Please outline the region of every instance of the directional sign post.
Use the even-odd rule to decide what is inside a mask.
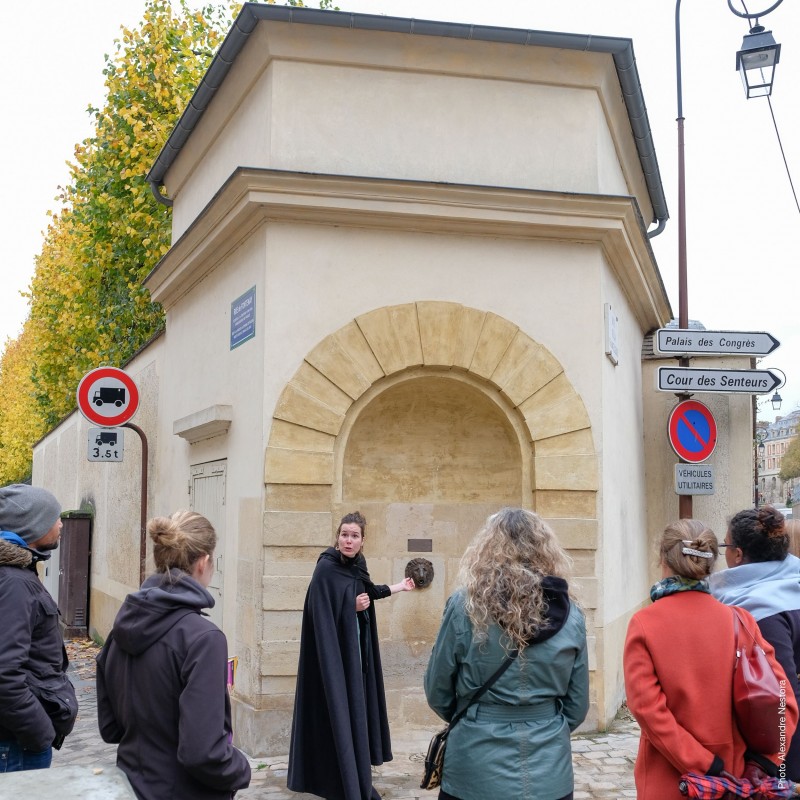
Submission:
[[[780,346],[780,342],[768,332],[710,331],[691,329],[664,328],[656,331],[655,343],[657,352],[666,355],[705,356],[728,355],[742,355],[754,357],[765,356],[771,353]]]
[[[670,442],[677,455],[686,462],[693,463],[699,463],[706,460],[711,455],[715,448],[717,439],[717,426],[712,413],[704,404],[693,400],[687,400],[677,404],[670,415],[668,426],[668,433]]]
[[[77,391],[77,402],[80,411],[89,422],[104,427],[117,427],[127,422],[135,415],[139,402],[139,393],[135,382],[123,370],[113,367],[100,367],[89,372],[80,381]]]
[[[657,375],[657,390],[676,393],[713,392],[720,393],[767,394],[782,384],[782,380],[769,370],[744,370],[712,369],[681,367],[659,367]]]

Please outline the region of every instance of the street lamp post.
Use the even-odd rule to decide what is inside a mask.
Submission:
[[[681,0],[676,0],[675,23],[677,104],[678,148],[678,281],[679,313],[678,328],[687,329],[689,325],[688,312],[688,282],[686,232],[685,186],[684,135],[684,123],[682,93],[681,47],[680,26],[680,12]],[[692,495],[679,495],[679,516],[683,519],[692,517]],[[678,361],[681,367],[689,367],[690,360],[685,356]],[[689,394],[678,394],[679,401],[689,399]]]
[[[764,458],[765,451],[765,440],[769,433],[763,428],[756,427],[754,438],[754,505],[755,509],[759,509],[759,460]]]
[[[755,22],[737,55],[737,69],[742,75],[747,97],[768,96],[771,92],[774,76],[774,68],[779,59],[780,45],[776,45],[770,31],[766,33],[757,20],[775,10],[784,0],[779,0],[767,9],[756,14],[742,13],[734,8],[731,0],[727,0],[729,9],[737,16]],[[688,282],[686,230],[684,135],[684,124],[682,92],[680,17],[681,0],[676,0],[675,23],[678,147],[678,282],[679,310],[678,327],[686,330],[689,326],[688,299]],[[692,518],[692,495],[679,495],[679,518]],[[680,367],[688,367],[691,359],[682,356],[679,361]],[[689,394],[677,394],[679,401],[689,399]]]

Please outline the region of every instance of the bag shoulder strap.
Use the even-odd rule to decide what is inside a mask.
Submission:
[[[508,656],[500,666],[486,682],[471,697],[467,703],[452,719],[449,724],[450,728],[460,720],[464,715],[469,707],[479,699],[491,686],[509,667],[519,654],[519,650],[515,648]]]
[[[738,608],[734,606],[732,609],[734,621],[734,629],[735,645],[737,652],[743,649],[743,645],[741,643],[741,629],[744,629],[752,640],[755,647],[757,643],[755,635],[743,622]]]

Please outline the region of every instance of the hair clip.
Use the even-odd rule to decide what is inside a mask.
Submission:
[[[707,559],[711,559],[714,558],[714,554],[709,552],[701,551],[688,547],[682,547],[682,553],[687,555],[691,555]]]

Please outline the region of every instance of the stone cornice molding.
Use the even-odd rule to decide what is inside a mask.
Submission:
[[[241,168],[233,174],[191,226],[144,280],[154,299],[169,309],[259,226],[274,221],[281,221],[431,233],[502,237],[599,244],[645,331],[666,324],[672,313],[634,197],[575,194],[452,184],[441,184]]]

